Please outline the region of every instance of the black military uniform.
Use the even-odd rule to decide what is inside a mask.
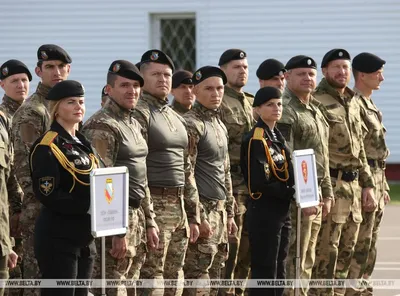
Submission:
[[[77,131],[75,137],[71,136],[55,119],[51,125],[50,129],[33,144],[29,158],[34,193],[42,205],[35,227],[35,239],[34,246],[35,256],[38,262],[43,279],[90,279],[92,274],[93,260],[96,253],[94,239],[91,234],[91,220],[88,212],[90,205],[90,172],[100,164],[90,144],[82,134]],[[48,100],[59,100],[70,97],[83,96],[85,91],[79,82],[68,80],[59,83],[52,88],[48,95]],[[71,288],[57,289],[47,288],[41,290],[41,295],[87,295],[88,288],[77,289]]]
[[[287,255],[290,232],[290,203],[294,193],[293,184],[293,171],[290,158],[290,152],[286,146],[284,138],[276,127],[271,131],[268,125],[260,118],[254,128],[244,136],[241,148],[241,167],[245,181],[249,190],[250,198],[247,210],[247,218],[251,256],[251,279],[285,279],[285,260]],[[274,98],[281,98],[281,93],[277,88],[266,87],[259,90],[255,97],[253,107],[257,107]],[[250,295],[282,295],[284,289],[273,289],[254,288],[250,290]]]

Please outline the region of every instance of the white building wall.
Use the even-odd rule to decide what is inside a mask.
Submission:
[[[363,51],[375,53],[387,61],[385,68],[385,81],[380,90],[374,94],[375,102],[384,114],[384,122],[388,130],[387,142],[391,151],[390,162],[400,162],[400,124],[396,119],[400,111],[400,105],[397,101],[397,87],[400,82],[397,75],[400,65],[400,56],[398,52],[400,45],[398,34],[400,30],[400,2],[391,0],[323,0],[279,0],[203,0],[199,1],[187,0],[150,0],[146,1],[132,0],[71,0],[67,1],[33,0],[18,1],[0,0],[1,27],[0,48],[0,63],[12,58],[23,60],[34,73],[37,47],[45,43],[55,43],[65,48],[70,54],[73,60],[70,77],[83,83],[87,92],[87,119],[100,105],[100,94],[109,64],[115,59],[128,59],[135,63],[140,59],[142,53],[152,47],[151,15],[167,13],[196,13],[197,67],[209,64],[216,65],[222,52],[229,48],[241,48],[247,52],[251,76],[245,90],[254,93],[258,90],[258,82],[255,73],[258,66],[265,58],[276,58],[285,63],[291,57],[298,54],[304,54],[313,57],[319,66],[323,56],[328,50],[338,47],[347,49],[353,57]],[[31,93],[35,90],[38,80],[36,76],[31,84]]]

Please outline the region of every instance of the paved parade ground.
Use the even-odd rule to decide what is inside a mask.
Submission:
[[[400,283],[400,204],[394,204],[396,205],[391,205],[386,208],[378,241],[378,255],[377,262],[373,276],[374,279],[397,279],[397,283]],[[399,284],[397,284],[398,289],[389,289],[375,290],[374,296],[400,296],[400,289]]]

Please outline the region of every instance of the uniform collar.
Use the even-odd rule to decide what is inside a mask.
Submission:
[[[299,106],[300,106],[306,109],[313,109],[312,107],[314,106],[318,108],[318,107],[321,103],[317,100],[310,94],[309,104],[307,105],[302,102],[297,96],[297,95],[293,93],[290,89],[286,87],[283,93],[283,98],[285,98],[285,97],[293,99],[296,105]]]
[[[168,98],[162,99],[156,97],[145,91],[143,91],[142,96],[140,99],[142,99],[150,103],[156,107],[160,109],[169,104]]]
[[[48,94],[51,89],[51,87],[46,86],[42,83],[40,81],[37,87],[36,92],[37,93],[42,96],[46,98],[47,98]]]
[[[231,97],[235,98],[239,100],[243,100],[245,97],[245,96],[244,92],[238,92],[231,88],[225,85],[224,90],[224,94],[225,94]]]
[[[325,78],[323,78],[316,89],[316,92],[322,91],[330,95],[337,100],[347,102],[351,100],[355,94],[351,89],[347,87],[345,88],[345,92],[343,95],[341,94],[334,88],[329,84]]]
[[[65,142],[69,143],[73,143],[78,144],[74,138],[55,120],[54,120],[51,125],[50,130],[57,132],[59,136],[65,140]],[[83,145],[87,147],[91,147],[91,145],[85,137],[78,131],[76,131],[75,134],[76,137],[81,141]]]
[[[6,95],[4,95],[3,98],[3,104],[8,107],[9,110],[14,114],[21,105],[23,103],[20,103]]]
[[[214,117],[216,118],[218,117],[220,113],[220,109],[215,110],[209,109],[204,106],[198,102],[196,101],[193,106],[193,110],[204,117],[208,119],[210,119]]]
[[[134,109],[129,110],[122,107],[111,97],[109,97],[109,98],[103,107],[104,110],[111,113],[119,118],[123,120],[125,119],[129,119],[131,117],[134,110]]]
[[[180,103],[174,98],[174,100],[172,102],[172,107],[178,111],[178,112],[185,113],[189,111],[190,109],[187,108]]]

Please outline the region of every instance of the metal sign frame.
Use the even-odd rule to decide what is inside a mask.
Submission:
[[[128,200],[129,194],[129,175],[128,168],[124,166],[119,167],[99,168],[93,170],[90,175],[91,207],[90,205],[91,225],[92,234],[95,238],[100,237],[111,236],[121,234],[126,234],[128,227],[128,210],[129,204]],[[98,221],[97,204],[96,200],[100,198],[105,198],[104,195],[100,197],[96,196],[96,188],[100,186],[104,187],[104,184],[99,184],[98,179],[99,177],[120,178],[123,184],[122,188],[118,188],[117,193],[119,197],[122,193],[122,208],[120,209],[123,216],[122,221],[122,225],[118,225],[121,227],[98,230]]]

